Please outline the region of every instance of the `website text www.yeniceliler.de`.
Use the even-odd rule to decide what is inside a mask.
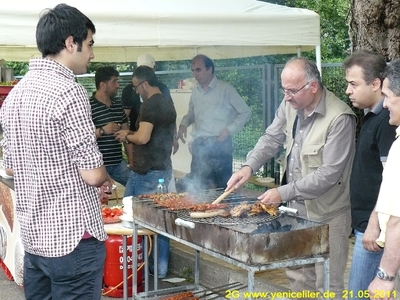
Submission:
[[[300,299],[309,298],[307,299],[335,298],[335,293],[327,291],[323,293],[306,290],[301,291],[297,292],[292,291],[278,292],[253,292],[234,290],[227,290],[224,298],[231,299],[235,299],[239,298],[246,299],[269,299],[273,300],[277,298],[283,298]]]

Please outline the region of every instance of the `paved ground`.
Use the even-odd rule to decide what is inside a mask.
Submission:
[[[11,281],[6,277],[4,272],[0,268],[0,300],[23,300],[25,299],[24,295],[23,288],[19,286],[13,281]],[[163,280],[158,280],[158,286],[160,289],[169,288],[175,287],[186,283],[185,282],[181,283],[169,283]],[[102,300],[107,300],[122,299],[120,298],[116,298],[104,296],[103,295]],[[153,288],[153,277],[151,277],[149,281],[149,289],[152,290]],[[178,278],[172,275],[167,277],[167,279]]]

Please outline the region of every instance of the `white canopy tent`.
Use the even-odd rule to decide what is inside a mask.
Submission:
[[[76,7],[88,16],[96,25],[95,44],[95,62],[134,62],[139,54],[146,52],[151,53],[157,61],[190,59],[198,53],[206,54],[214,59],[245,57],[274,54],[297,53],[316,49],[317,63],[320,68],[320,25],[319,14],[305,9],[291,8],[253,0],[128,0],[103,1],[83,0],[65,0],[65,3]],[[9,61],[27,61],[32,57],[40,55],[36,47],[35,32],[40,13],[44,8],[51,8],[58,4],[61,0],[19,0],[15,2],[3,3],[0,13],[0,58]]]

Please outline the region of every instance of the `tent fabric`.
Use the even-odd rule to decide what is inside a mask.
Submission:
[[[319,15],[309,10],[282,6],[254,0],[120,0],[112,1],[68,0],[66,3],[79,9],[91,19],[96,27],[94,51],[96,58],[92,61],[105,62],[134,62],[141,53],[150,52],[157,61],[189,59],[200,53],[208,55],[214,59],[245,57],[274,54],[295,53],[312,50],[320,46],[320,22]],[[36,47],[35,32],[37,23],[42,9],[55,7],[60,0],[20,0],[14,3],[9,1],[0,11],[0,58],[9,61],[27,61],[32,57],[40,55]]]

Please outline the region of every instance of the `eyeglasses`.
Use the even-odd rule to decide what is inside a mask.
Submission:
[[[141,82],[135,86],[135,84],[134,86],[132,82],[132,87],[135,92],[139,86],[145,82],[146,81],[143,81]]]
[[[295,96],[295,95],[308,85],[311,81],[309,81],[300,88],[296,90],[288,89],[281,88],[282,92],[287,95],[291,97]]]

